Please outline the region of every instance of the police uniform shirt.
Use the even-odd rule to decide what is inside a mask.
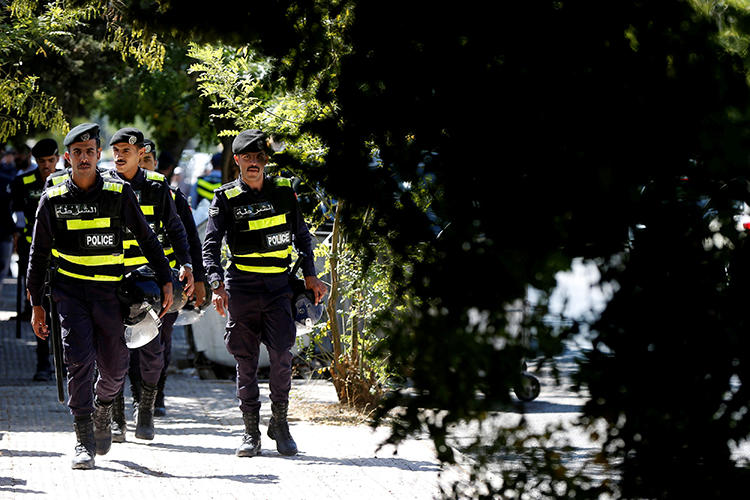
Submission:
[[[36,215],[36,222],[34,226],[27,281],[32,306],[41,305],[46,272],[48,268],[54,240],[52,204],[46,191],[42,195]],[[159,241],[145,219],[138,204],[135,194],[129,184],[123,182],[120,218],[123,226],[129,228],[138,241],[142,251],[155,271],[160,286],[171,281],[171,271]],[[97,199],[104,187],[104,181],[101,175],[97,172],[95,184],[87,191],[82,190],[69,178],[63,183],[77,201],[85,202]],[[79,285],[84,283],[80,280],[62,275],[54,277],[56,280],[67,281]],[[84,284],[96,286],[116,286],[118,282],[106,283],[92,281]]]
[[[159,206],[161,210],[161,218],[163,226],[163,230],[169,238],[169,242],[174,249],[176,258],[179,264],[192,264],[185,228],[180,218],[177,213],[175,205],[171,195],[171,191],[165,179],[161,174],[156,174],[162,179],[161,183],[161,191],[158,196],[159,198]],[[130,184],[133,190],[138,193],[145,189],[147,180],[145,170],[139,167],[133,178],[129,180],[125,179],[115,170],[108,171],[103,175],[112,175]]]
[[[199,177],[191,188],[190,200],[191,199],[193,208],[197,208],[197,207],[201,200],[206,199],[212,202],[214,189],[221,187],[222,183],[222,171],[215,169],[207,174]]]
[[[44,183],[39,172],[38,167],[32,171],[25,174],[21,174],[16,177],[11,187],[12,197],[12,213],[23,212],[24,220],[23,226],[18,224],[19,227],[23,227],[24,238],[26,245],[30,245],[35,216],[39,201],[44,189]]]
[[[225,196],[214,196],[209,211],[209,216],[206,227],[206,235],[203,247],[203,261],[209,281],[224,280],[224,276],[221,264],[221,248],[223,239],[226,233],[227,241],[232,241],[232,233],[234,229],[233,217]],[[288,273],[269,274],[244,272],[237,270],[233,265],[228,270],[228,280],[232,281],[232,286],[238,286],[249,289],[264,289],[268,291],[272,291],[288,284]],[[308,228],[303,218],[298,204],[295,199],[292,217],[292,232],[294,236],[294,244],[298,251],[303,254],[302,269],[304,276],[315,276],[315,269],[312,250],[312,239]],[[272,178],[265,176],[261,191],[252,189],[239,178],[230,184],[241,189],[243,194],[248,194],[256,204],[268,200],[271,196],[270,190],[277,189]]]
[[[193,273],[195,281],[206,279],[205,271],[202,260],[202,246],[191,208],[186,197],[179,189],[174,189],[170,188],[173,194],[176,211],[184,226],[187,236],[188,243],[193,266]]]

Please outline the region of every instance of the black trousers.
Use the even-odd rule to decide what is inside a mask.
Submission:
[[[291,305],[292,291],[288,285],[272,292],[253,293],[239,288],[232,289],[230,281],[227,285],[228,303],[228,320],[224,339],[227,348],[237,362],[237,396],[240,401],[240,409],[244,412],[256,411],[260,406],[257,374],[258,360],[261,341],[266,345],[270,360],[270,371],[269,382],[271,400],[276,402],[287,401],[291,385],[291,367],[292,355],[290,350],[294,343],[296,335]]]

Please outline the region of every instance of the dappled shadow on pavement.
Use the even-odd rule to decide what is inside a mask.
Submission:
[[[209,475],[197,477],[195,476],[181,476],[159,471],[155,471],[148,468],[129,461],[119,460],[113,460],[112,463],[117,463],[125,467],[131,471],[134,471],[140,474],[156,477],[190,479],[226,479],[244,483],[271,484],[279,482],[279,477],[273,474],[237,475]]]
[[[582,413],[582,406],[574,404],[557,403],[544,400],[534,400],[534,401],[518,404],[517,409],[519,413],[533,414],[540,413]]]
[[[0,477],[0,496],[4,497],[3,493],[22,494],[37,494],[35,495],[45,494],[45,492],[33,490],[24,489],[23,486],[26,486],[27,482],[26,480],[9,477]]]
[[[41,451],[33,450],[35,451],[4,449],[0,449],[0,456],[7,457],[59,457],[64,455],[62,453],[54,452]]]
[[[290,457],[282,455],[276,452],[263,453],[263,456],[269,458],[279,458],[285,460],[292,460],[300,463],[304,465],[325,465],[342,466],[365,467],[389,467],[404,470],[428,472],[436,472],[440,470],[439,465],[433,462],[409,460],[398,458],[346,458],[324,457],[307,455],[302,451],[299,455]]]
[[[326,457],[307,455],[303,450],[296,456],[284,456],[275,451],[264,449],[260,456],[264,458],[275,458],[297,462],[303,465],[322,465],[364,467],[389,467],[403,470],[437,472],[440,468],[436,463],[425,461],[417,461],[398,458],[372,458]],[[140,442],[136,441],[130,443],[149,447],[177,452],[228,455],[235,455],[235,449],[189,445],[180,445],[158,442]]]
[[[228,448],[208,447],[197,445],[179,445],[154,441],[128,441],[132,444],[178,452],[193,453],[229,455],[234,455],[236,450]]]

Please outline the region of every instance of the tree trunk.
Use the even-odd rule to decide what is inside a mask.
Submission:
[[[236,164],[233,160],[232,147],[233,137],[221,136],[221,143],[223,147],[222,166],[222,182],[225,183],[230,182],[236,178],[238,173]]]
[[[340,366],[342,353],[341,334],[338,323],[336,314],[339,293],[338,260],[340,233],[340,212],[344,203],[340,200],[337,205],[333,224],[331,240],[331,251],[329,259],[331,282],[329,296],[326,307],[328,315],[333,346],[333,357],[331,369],[334,383],[341,400],[341,393],[339,389],[342,374]]]

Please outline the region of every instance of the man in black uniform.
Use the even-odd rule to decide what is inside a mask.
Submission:
[[[254,456],[260,453],[259,410],[260,406],[257,371],[260,341],[267,346],[271,365],[269,381],[272,405],[272,415],[268,427],[268,436],[276,441],[277,450],[283,455],[295,455],[298,447],[290,435],[287,418],[288,396],[291,385],[291,350],[296,336],[291,304],[292,293],[288,274],[293,242],[303,256],[302,266],[306,287],[314,291],[317,304],[327,291],[326,286],[316,277],[310,235],[301,213],[289,179],[263,176],[270,150],[265,134],[258,130],[245,130],[235,138],[232,148],[240,173],[238,178],[216,190],[209,211],[203,257],[210,284],[215,294],[213,301],[219,313],[228,312],[225,341],[228,350],[237,360],[237,393],[245,427],[243,441],[235,454],[239,456]],[[231,254],[231,263],[225,275],[220,260],[222,241],[225,235]]]
[[[27,173],[17,176],[11,188],[13,211],[16,215],[16,226],[19,236],[17,241],[18,263],[18,276],[26,275],[27,271],[29,254],[36,212],[46,179],[55,171],[59,158],[58,146],[55,140],[50,138],[46,138],[37,142],[31,151],[36,160],[37,168]],[[37,338],[36,352],[37,356],[36,371],[33,377],[33,381],[48,381],[53,373],[49,357],[50,352],[49,341]],[[25,296],[26,303],[24,309],[26,319],[30,319],[31,311],[27,296]]]
[[[94,453],[104,455],[110,450],[112,436],[110,424],[112,401],[123,385],[128,362],[121,308],[115,289],[124,276],[122,229],[127,227],[131,231],[156,272],[157,280],[162,291],[162,314],[169,308],[173,300],[171,274],[168,263],[156,236],[143,216],[132,188],[123,181],[103,178],[95,167],[101,155],[98,124],[84,123],[72,129],[64,139],[65,155],[72,165],[71,175],[64,182],[45,190],[40,201],[33,233],[27,283],[32,305],[32,326],[37,336],[46,340],[49,333],[42,298],[50,257],[54,255],[58,266],[52,277],[52,296],[57,308],[62,331],[64,360],[68,371],[68,405],[73,415],[77,441],[72,467],[77,470],[94,468]],[[99,375],[92,394],[92,387],[95,362]]]
[[[170,187],[172,197],[179,217],[185,227],[192,261],[194,267],[195,305],[199,306],[204,302],[206,293],[205,284],[205,273],[202,262],[201,243],[191,209],[185,196],[178,189]],[[162,416],[166,414],[166,409],[164,399],[164,390],[168,369],[171,359],[171,342],[173,327],[179,313],[175,312],[166,314],[162,319],[162,324],[159,330],[163,352],[164,363],[157,386],[157,391],[154,409],[154,416]],[[150,171],[156,171],[158,164],[155,145],[150,139],[144,139],[144,154],[140,163],[141,168]],[[129,373],[140,372],[140,366],[138,350],[131,351]]]
[[[110,140],[116,169],[106,172],[103,178],[127,181],[135,193],[144,216],[158,237],[170,262],[170,267],[175,267],[177,261],[181,265],[179,279],[185,282],[184,293],[189,297],[193,292],[193,282],[192,265],[185,230],[176,210],[171,191],[163,174],[139,168],[139,164],[145,153],[143,132],[135,128],[127,127],[117,131]],[[137,349],[138,370],[128,370],[134,399],[136,425],[135,434],[137,438],[151,440],[154,436],[153,414],[158,382],[164,365],[162,339],[158,335],[147,344]],[[123,237],[125,271],[128,272],[148,263],[135,238],[126,230]],[[113,439],[117,442],[124,442],[126,429],[123,396],[120,392],[115,399],[113,410]]]

